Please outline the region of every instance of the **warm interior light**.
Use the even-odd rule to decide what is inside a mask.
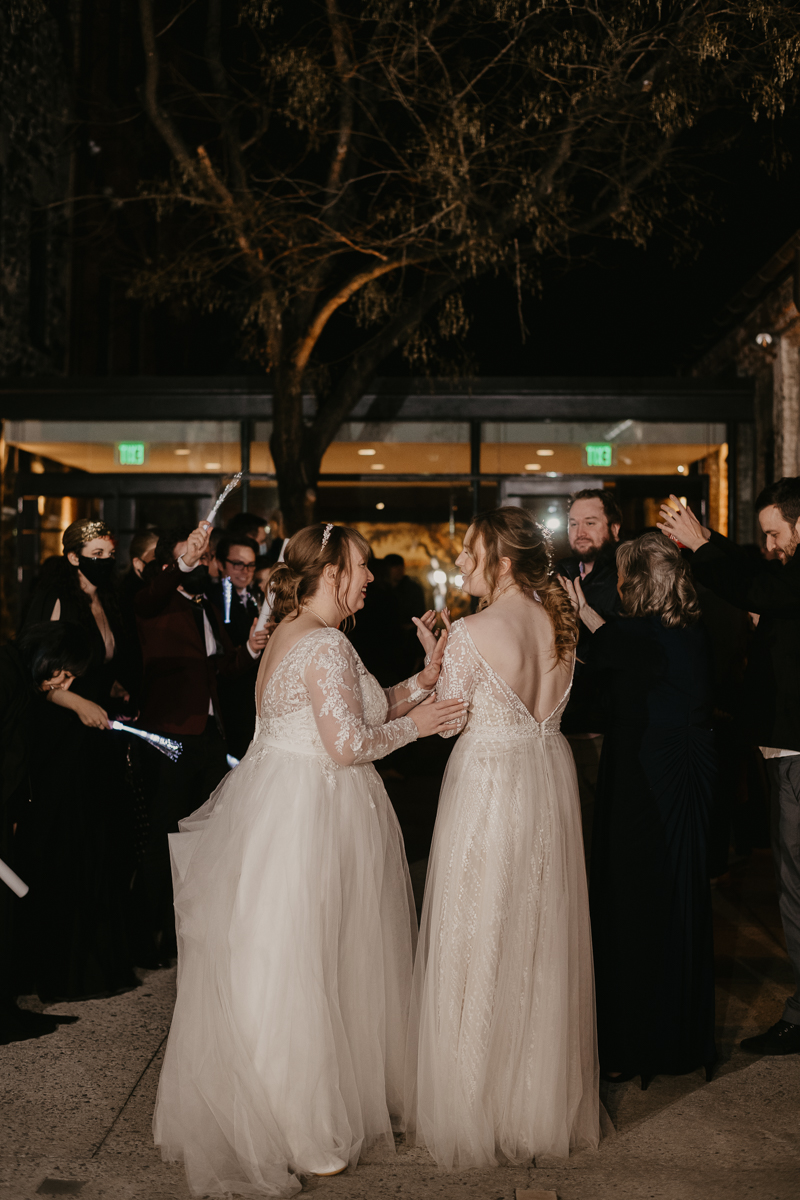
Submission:
[[[378,452],[374,449],[368,448],[362,448],[357,451],[358,455],[363,456],[373,456]]]
[[[560,528],[561,522],[558,517],[549,517],[545,523],[548,529],[553,530]]]
[[[677,468],[678,473],[682,473],[681,474],[685,473],[685,467],[682,465],[678,465]]]
[[[174,451],[175,455],[180,456],[186,456],[190,455],[191,451],[189,448],[179,448]]]
[[[221,463],[215,462],[208,462],[204,464],[204,468],[208,470],[221,470]]]
[[[462,588],[464,580],[462,574],[456,574],[453,581],[455,586],[459,588]]]
[[[536,451],[537,455],[544,457],[549,457],[555,455],[555,450],[548,448],[543,448]]]
[[[371,469],[376,470],[376,471],[385,469],[385,465],[381,463],[375,463],[371,465]]]
[[[377,510],[382,511],[384,510],[385,506],[384,502],[378,502],[375,506]]]
[[[541,470],[541,464],[535,463],[530,463],[525,465],[524,469],[528,471],[536,471]]]
[[[763,347],[771,345],[773,341],[772,335],[767,332],[761,332],[756,335],[755,340],[759,346]]]

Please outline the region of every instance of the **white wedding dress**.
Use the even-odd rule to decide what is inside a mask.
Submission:
[[[417,738],[417,728],[408,716],[386,722],[392,708],[418,696],[415,678],[385,693],[341,631],[321,628],[301,638],[279,663],[265,688],[255,738],[241,763],[171,840],[179,951],[178,994],[154,1115],[154,1135],[165,1159],[183,1161],[193,1193],[288,1196],[301,1189],[296,1176],[356,1163],[362,1146],[381,1138],[394,1149],[393,1128],[403,1124],[403,1075],[416,920],[400,827],[372,761]]]
[[[512,1163],[527,1163],[537,1154],[567,1156],[571,1148],[598,1146],[599,1110],[593,971],[589,912],[576,773],[570,748],[558,729],[570,686],[552,713],[539,723],[477,650],[464,620],[453,624],[437,692],[440,699],[461,697],[469,703],[466,725],[448,763],[441,794],[427,876],[414,981],[407,1078],[408,1129],[445,1169],[495,1165],[499,1153]]]

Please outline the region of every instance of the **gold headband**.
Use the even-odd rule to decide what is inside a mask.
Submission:
[[[74,552],[96,538],[112,537],[112,531],[105,522],[86,518],[74,522],[67,527],[62,536],[63,553]]]

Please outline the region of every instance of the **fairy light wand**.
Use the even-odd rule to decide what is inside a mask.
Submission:
[[[123,731],[138,737],[142,739],[167,756],[171,761],[176,762],[182,751],[181,743],[173,739],[139,729],[113,719],[110,723],[110,728],[117,731]]]
[[[222,580],[221,585],[222,589],[224,616],[224,622],[227,626],[231,621],[232,582],[229,576],[225,576]]]
[[[242,478],[242,472],[238,472],[232,477],[230,481],[220,494],[208,514],[205,520],[205,524],[209,530],[213,525],[214,520],[221,506],[230,493],[238,487]]]

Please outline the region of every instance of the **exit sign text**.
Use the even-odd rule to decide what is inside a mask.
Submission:
[[[586,463],[587,467],[598,467],[603,468],[613,466],[613,445],[606,443],[585,444]]]
[[[146,458],[146,447],[145,443],[137,442],[122,442],[117,444],[117,451],[118,461],[121,466],[141,466],[145,464]]]

